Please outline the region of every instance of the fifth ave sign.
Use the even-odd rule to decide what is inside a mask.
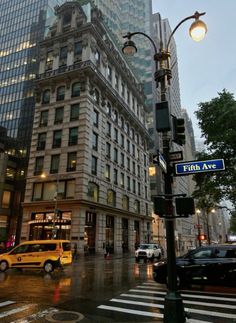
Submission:
[[[177,163],[174,165],[175,175],[178,176],[188,175],[197,173],[210,172],[220,171],[225,170],[224,160],[222,159],[215,159],[217,160],[197,161],[193,161],[187,162]]]

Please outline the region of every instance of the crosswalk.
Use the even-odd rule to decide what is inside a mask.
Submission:
[[[45,309],[39,308],[38,304],[26,303],[28,304],[9,300],[5,301],[0,301],[0,322],[9,323],[28,323],[35,322],[40,319],[47,316],[47,315],[52,314],[58,311],[56,308],[50,307]]]
[[[131,289],[126,292],[121,294],[117,297],[111,299],[105,304],[100,304],[97,308],[101,310],[110,313],[124,314],[127,319],[127,315],[141,317],[143,322],[145,318],[149,323],[151,317],[153,321],[162,321],[164,308],[164,299],[166,294],[166,290],[162,289],[160,285],[150,281]],[[186,323],[231,323],[236,322],[236,298],[232,295],[227,294],[222,295],[215,293],[208,293],[196,291],[182,291],[181,294],[185,310],[190,318],[186,319]]]

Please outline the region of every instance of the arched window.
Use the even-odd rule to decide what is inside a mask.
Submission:
[[[73,84],[72,87],[72,92],[71,96],[74,97],[80,96],[80,84],[81,83],[77,82]]]
[[[51,90],[47,89],[43,91],[42,99],[42,103],[45,104],[50,103],[50,91]]]
[[[116,193],[112,190],[109,189],[107,192],[107,204],[109,205],[116,206]]]
[[[129,210],[129,200],[128,196],[124,195],[122,198],[122,208],[125,210]]]
[[[70,24],[71,20],[72,17],[71,12],[68,12],[64,14],[63,19],[63,25],[65,25]]]
[[[57,88],[57,101],[64,100],[65,96],[65,86],[61,86]]]
[[[87,196],[89,200],[94,202],[98,202],[99,198],[99,186],[96,184],[92,182],[89,182],[88,185],[88,189]]]

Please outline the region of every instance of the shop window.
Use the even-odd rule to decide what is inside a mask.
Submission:
[[[2,202],[2,208],[8,208],[10,207],[11,193],[10,191],[3,191]]]

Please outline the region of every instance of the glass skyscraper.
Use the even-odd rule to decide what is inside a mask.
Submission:
[[[46,26],[50,23],[54,14],[54,7],[59,4],[65,2],[61,0],[0,0],[0,42],[1,46],[0,51],[0,125],[7,128],[7,135],[16,139],[23,157],[28,155],[31,137],[34,108],[34,103],[33,84],[38,68],[38,43],[44,36]]]

